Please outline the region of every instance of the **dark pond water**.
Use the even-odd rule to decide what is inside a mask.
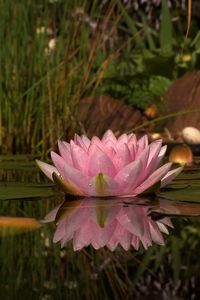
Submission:
[[[0,204],[0,299],[133,299],[199,299],[200,291],[199,284],[200,264],[199,259],[200,239],[200,170],[198,166],[189,167],[167,188],[161,191],[154,197],[91,199],[87,198],[77,199],[66,197],[37,171],[33,158],[20,156],[0,158]]]

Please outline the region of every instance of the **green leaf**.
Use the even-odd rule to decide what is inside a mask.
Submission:
[[[127,11],[121,1],[122,0],[119,0],[117,1],[122,12],[124,17],[124,19],[131,33],[132,33],[136,43],[139,48],[144,49],[145,49],[145,45],[143,40],[141,36],[140,35],[139,31],[137,29],[134,21],[127,12]]]
[[[27,184],[19,182],[9,182],[7,183],[0,183],[0,200],[22,199],[39,198],[44,198],[54,196],[56,192],[54,188],[44,184],[36,185]]]
[[[193,185],[195,186],[189,185],[183,189],[170,189],[162,190],[156,194],[158,194],[158,196],[168,199],[176,201],[182,201],[195,202],[200,203],[200,184],[198,185]]]
[[[149,47],[150,50],[153,51],[156,49],[156,46],[154,42],[153,37],[151,33],[151,29],[149,25],[148,27],[146,16],[142,13],[141,12],[141,16],[144,30],[147,40]]]
[[[162,14],[161,21],[160,36],[160,40],[161,50],[163,53],[164,54],[168,54],[172,53],[173,39],[173,30],[171,17],[169,9],[167,2],[167,0],[162,0]]]

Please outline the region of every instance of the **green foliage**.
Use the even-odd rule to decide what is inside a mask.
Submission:
[[[130,104],[135,106],[140,109],[144,109],[153,103],[159,105],[161,102],[161,98],[169,87],[171,83],[170,79],[164,76],[160,75],[158,71],[156,73],[156,64],[153,64],[154,61],[159,59],[154,57],[146,57],[145,61],[141,55],[133,55],[129,60],[120,62],[115,59],[110,65],[106,73],[102,84],[99,93],[108,94],[117,99],[121,99]],[[150,63],[146,63],[146,59],[152,62],[152,69]]]
[[[173,30],[171,17],[168,5],[167,0],[162,0],[161,22],[160,35],[160,43],[161,51],[164,53],[172,54],[173,40],[173,34],[172,32]]]

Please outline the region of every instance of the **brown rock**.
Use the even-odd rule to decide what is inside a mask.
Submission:
[[[171,86],[166,94],[164,98],[164,105],[163,114],[169,114],[184,111],[195,109],[200,109],[200,71],[193,71],[188,73],[181,78],[175,81]],[[193,126],[200,129],[200,112],[194,112],[183,115],[177,116],[168,120],[165,125],[165,126],[169,131],[176,138],[185,126]]]
[[[81,100],[78,112],[78,118],[80,121],[80,131],[84,132],[90,137],[94,135],[102,136],[102,135],[107,129],[111,129],[117,135],[118,135],[141,124],[147,120],[142,114],[139,110],[118,100],[112,98],[108,96],[98,96],[96,97],[89,97]]]

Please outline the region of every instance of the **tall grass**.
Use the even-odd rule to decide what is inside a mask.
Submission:
[[[49,145],[54,145],[58,137],[70,137],[77,127],[77,107],[79,102],[84,96],[91,95],[100,83],[102,77],[109,60],[109,54],[115,52],[114,46],[109,44],[116,29],[116,24],[119,20],[119,15],[116,15],[116,1],[111,1],[105,6],[97,1],[90,3],[86,1],[59,1],[51,3],[47,1],[13,1],[0,1],[1,16],[0,21],[0,39],[1,43],[0,60],[1,87],[0,94],[0,147],[2,152],[38,152],[43,154],[49,149]],[[55,47],[50,47],[56,42]]]
[[[20,0],[16,1],[9,0],[0,2],[1,17],[0,22],[0,41],[1,45],[0,56],[0,153],[37,153],[44,156],[54,146],[58,138],[70,138],[77,131],[81,131],[77,111],[80,100],[85,96],[94,95],[102,83],[109,66],[112,70],[112,64],[118,65],[119,61],[113,59],[123,54],[122,61],[129,61],[135,48],[141,57],[147,50],[155,51],[155,47],[171,50],[173,42],[172,37],[172,23],[166,0],[162,1],[161,15],[162,15],[160,36],[150,28],[145,15],[141,13],[141,22],[136,22],[133,15],[126,10],[123,1],[119,0],[103,1],[96,0],[92,1],[81,0],[73,1],[51,1],[47,0],[27,1]]]

